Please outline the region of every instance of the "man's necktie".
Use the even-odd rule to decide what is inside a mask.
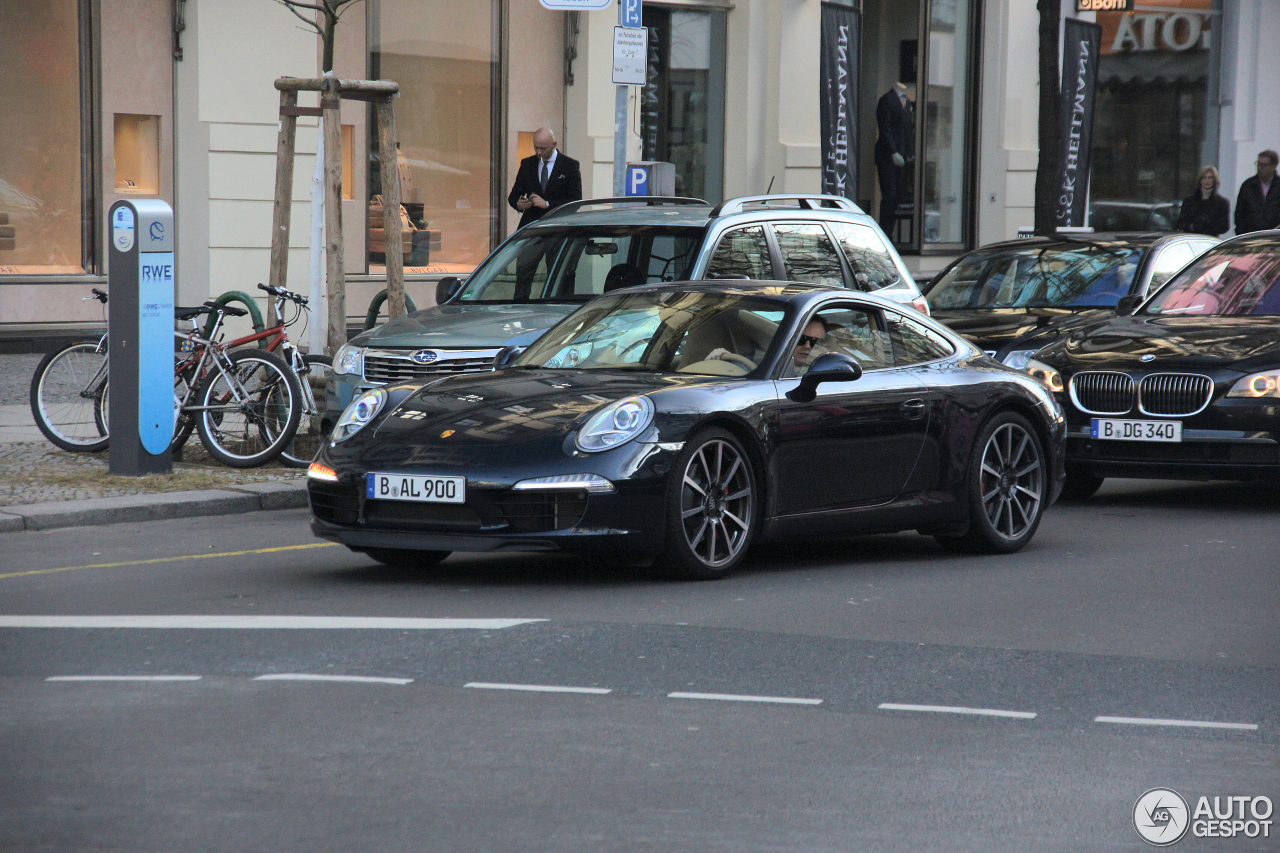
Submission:
[[[545,195],[548,177],[548,162],[544,159],[542,162],[540,176],[540,183],[541,191]]]

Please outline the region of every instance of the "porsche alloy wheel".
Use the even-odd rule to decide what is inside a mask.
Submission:
[[[1009,553],[1019,550],[1031,539],[1043,515],[1048,477],[1045,456],[1038,438],[1025,418],[1013,412],[1003,412],[984,425],[974,446],[969,473],[970,529],[964,537],[937,537],[944,546],[959,550],[995,553]]]
[[[757,511],[756,484],[751,461],[737,439],[726,430],[712,429],[698,434],[689,441],[674,471],[669,501],[667,545],[664,557],[669,568],[687,578],[708,579],[724,576],[740,562],[747,552],[755,533]]]

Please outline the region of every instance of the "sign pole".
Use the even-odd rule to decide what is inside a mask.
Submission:
[[[626,148],[628,124],[628,106],[629,86],[619,83],[616,87],[615,110],[615,130],[613,184],[613,197],[622,197],[625,193]],[[625,26],[627,22],[627,0],[619,0],[619,26]]]

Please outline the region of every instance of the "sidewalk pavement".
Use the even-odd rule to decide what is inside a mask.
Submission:
[[[40,355],[0,355],[0,532],[32,530],[306,507],[305,472],[274,462],[260,468],[230,469],[208,456],[196,435],[185,445],[183,461],[173,463],[173,474],[138,477],[113,476],[109,471],[109,450],[96,453],[71,453],[56,447],[36,428],[28,403],[29,381]]]

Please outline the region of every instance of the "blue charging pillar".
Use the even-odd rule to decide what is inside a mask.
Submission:
[[[117,201],[110,209],[109,290],[109,393],[110,473],[131,476],[172,472],[171,445],[175,418],[174,379],[174,332],[175,276],[173,212],[168,203],[158,200]]]

